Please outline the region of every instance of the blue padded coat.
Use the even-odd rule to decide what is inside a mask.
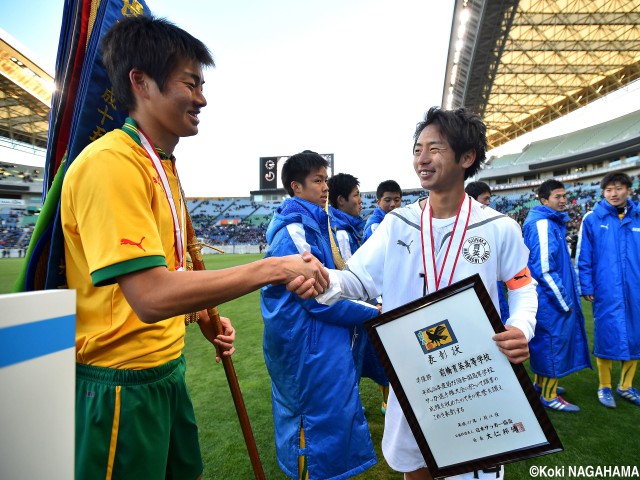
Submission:
[[[640,210],[637,203],[628,201],[626,214],[621,221],[618,215],[617,210],[604,199],[595,205],[593,210],[584,216],[580,232],[576,254],[576,263],[579,275],[580,295],[593,295],[594,333],[594,356],[602,358],[616,360],[640,360],[640,302],[638,298],[638,287],[640,283]]]
[[[268,285],[261,290],[261,305],[264,322],[264,357],[272,382],[272,400],[277,458],[280,467],[290,478],[298,478],[298,456],[306,456],[309,477],[315,479],[346,479],[362,472],[375,464],[376,459],[367,423],[362,408],[351,349],[350,329],[379,314],[374,307],[350,301],[339,301],[331,306],[322,305],[314,300],[302,300],[296,295],[287,291],[284,285]],[[282,256],[309,251],[328,268],[334,267],[329,240],[328,219],[326,212],[314,204],[294,197],[284,201],[275,213],[267,232],[268,249],[265,256]],[[304,427],[305,449],[300,448],[300,426]]]
[[[569,219],[568,214],[564,212],[558,212],[546,206],[535,206],[529,213],[523,225],[524,242],[530,251],[528,266],[537,283],[538,302],[537,321],[534,338],[530,342],[530,365],[533,372],[546,377],[559,378],[584,368],[591,368],[591,364],[583,314],[574,271],[566,239],[566,223]]]

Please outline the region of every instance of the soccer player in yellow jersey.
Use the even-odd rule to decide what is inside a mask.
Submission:
[[[218,348],[217,356],[233,354],[235,332],[229,320],[223,317],[224,334],[215,336],[211,320],[204,309],[238,297],[267,284],[283,284],[306,299],[316,295],[328,285],[323,266],[309,254],[267,258],[252,264],[218,271],[185,271],[185,206],[172,153],[180,138],[198,134],[198,113],[205,106],[203,68],[214,64],[210,53],[203,43],[165,20],[141,16],[122,19],[102,39],[101,50],[119,108],[129,112],[125,125],[90,144],[69,167],[62,189],[61,210],[68,287],[77,290],[76,475],[77,479],[112,478],[199,478],[203,470],[193,409],[185,384],[185,361],[182,355],[185,331],[184,313],[202,310],[198,323],[204,336]]]

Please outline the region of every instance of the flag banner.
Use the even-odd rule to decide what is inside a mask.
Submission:
[[[49,122],[49,128],[43,197],[44,201],[43,212],[39,217],[27,253],[27,259],[14,287],[14,291],[27,291],[58,288],[66,286],[64,266],[64,245],[59,213],[61,187],[66,170],[76,157],[89,143],[123,124],[127,113],[116,106],[111,85],[99,51],[100,40],[110,27],[125,16],[151,14],[143,0],[66,0],[64,7],[55,73],[57,88],[52,100]]]
[[[48,142],[45,173],[45,180],[43,188],[43,201],[46,196],[60,164],[66,148],[75,98],[87,41],[89,12],[92,0],[67,0],[64,10],[58,47],[55,76],[56,86],[53,96],[49,119]]]

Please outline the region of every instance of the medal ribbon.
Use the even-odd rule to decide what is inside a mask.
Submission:
[[[446,272],[448,276],[447,286],[451,284],[458,261],[469,222],[471,211],[471,198],[465,194],[460,203],[455,220],[453,229],[447,246],[440,270],[438,275],[433,230],[433,212],[428,198],[421,212],[420,226],[422,249],[422,254],[425,284],[427,293],[430,293],[430,285],[435,287],[435,291],[439,290],[441,281]],[[424,234],[424,217],[427,207],[429,212],[429,237]],[[458,245],[455,257],[450,259],[449,255],[452,245]],[[463,206],[468,198],[467,208],[465,212]],[[466,214],[466,220],[463,221],[461,213]],[[430,255],[425,254],[430,250]],[[425,247],[425,237],[427,242]]]
[[[184,225],[184,207],[181,192],[178,192],[180,200],[180,204],[181,224],[179,221],[176,207],[168,178],[158,154],[147,137],[142,130],[138,129],[141,143],[150,158],[155,169],[162,183],[167,200],[172,214],[174,226],[174,243],[177,261],[176,270],[179,271],[184,270],[184,237],[181,225]]]

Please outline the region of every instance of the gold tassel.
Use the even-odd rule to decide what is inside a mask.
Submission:
[[[189,313],[185,314],[185,325],[187,326],[198,321],[199,319],[199,312]],[[186,271],[193,271],[193,263],[190,255],[187,251],[186,256]]]
[[[193,251],[196,256],[201,258],[201,251],[203,247],[207,247],[212,249],[220,253],[224,253],[224,251],[213,246],[200,242],[195,243],[187,245],[186,262],[186,271],[193,271],[193,262],[191,256],[191,251]],[[191,313],[185,314],[185,325],[189,325],[198,321],[200,317],[198,312]]]
[[[334,262],[336,270],[343,270],[346,264],[342,257],[338,247],[335,241],[334,234],[333,230],[332,230],[329,212],[329,206],[328,201],[324,208],[327,214],[328,222],[328,230],[332,255]]]

